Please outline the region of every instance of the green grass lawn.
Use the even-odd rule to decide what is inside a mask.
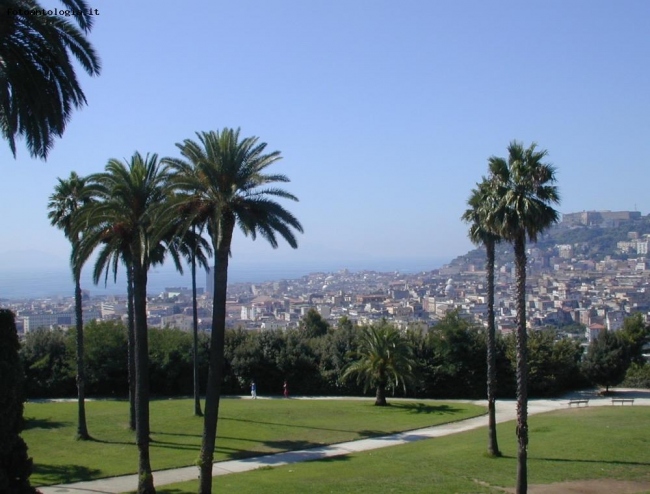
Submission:
[[[435,439],[330,459],[219,477],[214,478],[215,492],[228,493],[373,493],[504,493],[498,486],[514,487],[516,472],[516,448],[514,422],[499,425],[499,441],[504,457],[496,459],[485,456],[487,433],[485,428]],[[544,484],[573,480],[598,479],[617,479],[650,481],[650,408],[636,407],[595,407],[577,410],[566,410],[530,417],[529,484]],[[156,492],[168,494],[197,492],[197,481],[158,487]]]
[[[431,425],[460,420],[485,413],[485,408],[467,404],[426,401],[411,402],[396,400],[388,407],[375,407],[372,400],[271,400],[223,399],[221,405],[216,455],[217,461],[246,457],[335,443],[424,427]],[[89,401],[87,405],[88,429],[94,441],[75,441],[77,403],[27,403],[25,407],[26,428],[22,435],[34,460],[34,472],[30,478],[34,486],[73,482],[137,472],[137,452],[133,432],[128,430],[128,403],[124,401]],[[195,464],[201,444],[202,418],[193,417],[193,400],[155,400],[151,404],[151,463],[154,470],[191,465]]]

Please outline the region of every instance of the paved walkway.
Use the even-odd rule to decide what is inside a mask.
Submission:
[[[390,435],[335,444],[327,446],[244,459],[219,462],[213,465],[213,476],[217,476],[254,470],[261,467],[277,466],[306,461],[315,460],[408,443],[425,439],[439,437],[487,426],[487,414],[466,420]],[[128,475],[70,484],[58,485],[37,488],[44,494],[116,494],[135,490],[137,486],[137,475]],[[528,406],[529,415],[547,412],[568,407],[569,400],[573,398],[589,399],[589,406],[612,406],[612,399],[597,396],[594,391],[582,391],[568,395],[561,399],[530,400]],[[154,472],[154,484],[158,486],[198,479],[198,467],[192,466]],[[498,400],[497,405],[497,422],[505,422],[516,419],[516,403],[512,400]],[[634,398],[634,404],[650,406],[650,391],[617,389],[616,398]],[[455,400],[485,406],[487,401]]]

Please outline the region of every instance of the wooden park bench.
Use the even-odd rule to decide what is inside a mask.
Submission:
[[[579,407],[582,403],[583,404],[588,407],[589,399],[571,399],[568,404],[569,404],[570,407],[575,404],[576,405]]]
[[[623,406],[626,403],[628,403],[632,405],[634,404],[634,399],[628,398],[612,398],[612,405],[619,403]]]

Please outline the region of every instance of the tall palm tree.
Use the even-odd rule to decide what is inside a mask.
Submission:
[[[521,494],[527,493],[527,451],[528,439],[527,408],[527,385],[528,375],[526,309],[526,240],[536,241],[539,234],[558,221],[560,215],[551,205],[559,203],[559,194],[556,186],[555,169],[552,165],[543,162],[548,153],[544,150],[538,151],[535,142],[525,149],[520,142],[512,141],[508,147],[508,159],[493,157],[489,159],[490,172],[495,184],[495,193],[498,198],[497,206],[487,215],[487,221],[502,238],[513,244],[515,258],[517,303],[517,362],[516,366],[517,386],[517,417],[518,463],[516,493]]]
[[[182,232],[183,227],[186,226],[186,222],[181,222],[180,230],[176,231],[175,237],[172,240],[171,245],[189,262],[191,270],[193,327],[193,381],[194,403],[194,416],[202,416],[200,397],[198,350],[198,312],[197,293],[196,272],[197,264],[207,270],[209,269],[209,263],[208,258],[212,256],[212,250],[209,244],[205,240],[202,235],[205,219],[193,215],[193,219],[189,231]],[[189,211],[195,212],[191,207],[191,202]],[[198,227],[200,232],[195,232]],[[181,273],[183,269],[178,269]]]
[[[274,247],[278,247],[277,234],[284,238],[291,247],[297,248],[297,242],[292,229],[302,233],[302,226],[293,215],[272,198],[276,197],[297,201],[296,197],[282,189],[268,186],[276,182],[290,182],[286,176],[278,174],[266,174],[266,169],[281,158],[279,151],[265,154],[266,143],[258,143],[258,137],[239,138],[240,131],[226,128],[221,131],[197,133],[198,141],[187,139],[177,145],[184,159],[166,161],[174,172],[175,186],[182,192],[187,194],[190,201],[200,200],[202,211],[207,219],[207,229],[212,241],[215,257],[213,305],[213,316],[202,444],[199,462],[200,472],[199,492],[205,494],[210,493],[212,488],[212,466],[216,437],[221,385],[223,377],[227,279],[229,258],[233,233],[236,225],[246,234],[255,239],[258,233]],[[196,169],[193,173],[183,173],[190,168]]]
[[[488,179],[484,178],[472,192],[468,202],[469,207],[462,216],[462,220],[470,224],[468,235],[471,241],[476,245],[484,245],[486,249],[486,276],[488,297],[487,301],[488,317],[487,340],[487,386],[488,412],[488,456],[500,456],[497,438],[496,423],[496,356],[494,294],[495,246],[502,239],[490,230],[487,220],[489,210],[495,206],[494,186]]]
[[[92,199],[89,189],[86,185],[86,179],[77,175],[75,172],[71,172],[70,177],[65,180],[59,178],[54,193],[50,196],[48,206],[48,216],[52,225],[62,230],[73,247],[80,242],[80,234],[73,231],[72,226],[73,217],[82,206],[90,204]],[[85,374],[82,296],[80,282],[80,278],[83,262],[71,256],[71,265],[75,286],[76,355],[78,400],[78,415],[77,438],[84,440],[90,439],[87,426],[85,407]]]
[[[71,17],[44,15],[27,15],[23,12],[42,8],[36,0],[4,0],[0,5],[0,131],[8,143],[15,157],[16,153],[15,137],[19,135],[25,138],[30,155],[46,159],[55,137],[61,136],[74,108],[79,108],[86,104],[86,98],[76,77],[73,59],[77,61],[83,70],[90,75],[99,75],[100,61],[93,48],[85,36],[91,29],[94,18],[86,0],[60,0],[65,9],[74,11],[79,14]]]
[[[208,258],[213,255],[212,249],[203,240],[203,233],[208,219],[209,209],[198,195],[179,194],[173,198],[180,215],[181,223],[177,231],[181,253],[189,261],[191,269],[193,309],[193,374],[194,416],[203,416],[200,400],[200,386],[198,356],[198,316],[196,278],[196,269],[197,263],[209,272]],[[175,161],[175,177],[181,177],[182,180],[197,173],[197,169],[190,163],[179,161]]]
[[[357,376],[357,383],[364,383],[364,391],[371,387],[375,387],[376,393],[375,406],[386,406],[386,386],[391,385],[396,387],[401,384],[404,390],[408,381],[412,380],[415,364],[412,348],[395,327],[384,322],[380,324],[368,326],[363,329],[360,335],[360,342],[356,352],[357,360],[351,363],[344,372],[342,378],[346,379],[352,376]]]
[[[138,478],[138,494],[155,493],[149,454],[150,431],[149,420],[149,400],[148,341],[146,295],[148,271],[152,264],[162,261],[160,242],[170,234],[165,228],[170,222],[163,215],[167,210],[164,204],[168,197],[167,186],[167,176],[163,171],[156,154],[143,156],[136,152],[128,162],[124,163],[114,159],[109,160],[103,173],[93,175],[88,178],[96,201],[87,208],[80,210],[76,228],[85,228],[87,232],[79,246],[79,258],[87,258],[92,250],[99,246],[103,246],[99,253],[96,269],[110,258],[117,262],[116,253],[125,248],[127,265],[131,272],[133,287],[135,338],[135,391],[136,439],[139,455]]]

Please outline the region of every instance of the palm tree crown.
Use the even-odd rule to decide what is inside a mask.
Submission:
[[[55,137],[61,136],[74,108],[79,108],[87,102],[75,73],[72,58],[76,60],[89,75],[98,75],[100,70],[99,58],[84,34],[90,31],[93,19],[88,6],[84,0],[60,0],[66,9],[81,13],[72,17],[76,22],[78,27],[64,16],[30,15],[24,12],[43,9],[35,0],[5,0],[0,7],[0,131],[9,144],[12,154],[16,155],[15,136],[22,135],[32,156],[46,159]]]
[[[486,245],[491,242],[500,243],[501,237],[494,231],[495,227],[488,224],[491,214],[495,207],[498,199],[495,192],[496,187],[493,181],[483,177],[482,181],[476,185],[476,188],[472,189],[471,194],[467,202],[468,208],[463,214],[461,219],[469,225],[468,238],[476,245]]]
[[[157,218],[157,214],[162,212],[167,196],[166,190],[167,176],[163,171],[156,154],[143,156],[137,151],[127,164],[113,158],[109,160],[103,172],[88,177],[90,190],[96,200],[91,207],[82,209],[76,226],[83,229],[87,232],[80,248],[80,255],[86,259],[96,247],[101,246],[96,263],[94,276],[96,281],[108,263],[118,264],[120,254],[140,266],[148,268],[151,264],[160,260],[159,243],[167,233]]]
[[[73,235],[72,222],[74,214],[83,206],[90,203],[92,199],[92,195],[87,185],[87,178],[80,177],[74,170],[66,180],[59,178],[54,193],[50,196],[48,204],[48,216],[52,225],[57,227],[62,230],[67,238],[71,241],[76,240],[77,236]]]
[[[281,158],[279,151],[264,154],[266,143],[258,143],[258,137],[239,138],[239,130],[225,129],[221,132],[207,132],[197,133],[199,143],[188,139],[177,145],[186,161],[170,159],[166,161],[175,172],[174,181],[180,190],[191,194],[188,199],[196,204],[196,211],[207,219],[208,231],[211,236],[226,234],[223,228],[238,223],[243,233],[255,239],[259,232],[274,248],[278,246],[276,233],[280,234],[294,249],[298,245],[291,228],[303,232],[302,227],[296,218],[279,204],[268,198],[273,196],[296,201],[296,197],[282,189],[264,186],[276,182],[290,182],[285,175],[263,173],[266,168]]]
[[[490,209],[487,220],[505,240],[514,241],[522,235],[535,242],[539,233],[558,221],[560,214],[550,205],[559,203],[559,194],[556,185],[555,170],[553,166],[542,161],[548,154],[546,150],[537,151],[535,142],[525,149],[521,143],[514,141],[508,146],[508,160],[492,156],[489,160],[490,171],[495,185],[495,193],[500,202]]]

